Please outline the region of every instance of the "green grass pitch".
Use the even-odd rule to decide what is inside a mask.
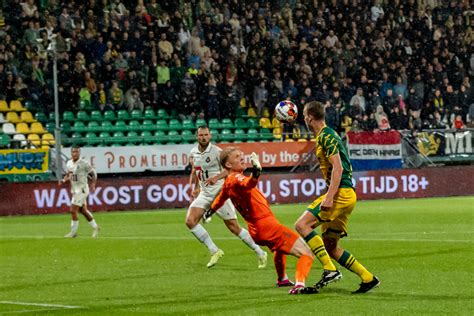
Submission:
[[[206,249],[189,233],[184,224],[185,210],[95,213],[96,220],[103,227],[99,239],[90,238],[91,229],[84,219],[80,219],[79,236],[74,239],[61,238],[69,230],[70,215],[56,215],[0,218],[0,314],[97,315],[127,315],[134,313],[157,315],[325,315],[397,315],[426,314],[473,315],[473,231],[474,197],[449,198],[390,200],[359,202],[351,218],[349,237],[342,240],[342,246],[354,254],[358,260],[381,279],[382,287],[363,295],[350,295],[358,286],[360,279],[342,267],[344,278],[315,295],[291,296],[287,294],[288,288],[275,288],[275,274],[272,259],[266,269],[258,270],[256,257],[242,242],[227,231],[220,219],[216,218],[206,226],[217,245],[225,251],[225,255],[214,269],[205,268],[209,257]],[[274,212],[281,222],[291,227],[304,209],[305,204],[272,206]],[[321,266],[316,260],[307,283],[312,284],[320,278]],[[290,278],[294,275],[295,259],[288,256],[287,267]]]

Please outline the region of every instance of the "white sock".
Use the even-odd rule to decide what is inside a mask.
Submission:
[[[297,282],[296,281],[295,286],[303,286],[304,288],[305,284],[304,282]]]
[[[255,251],[258,256],[262,256],[264,255],[264,251],[258,246],[252,238],[249,233],[246,229],[242,228],[238,236],[242,241],[252,249]]]
[[[79,225],[79,221],[78,220],[76,221],[72,220],[71,223],[71,231],[72,233],[76,233]]]
[[[205,228],[200,224],[197,224],[196,226],[191,229],[190,230],[193,235],[202,243],[204,243],[209,250],[211,254],[213,254],[218,251],[218,248],[212,240],[209,234]]]
[[[90,221],[89,222],[89,223],[93,229],[97,229],[98,227],[98,226],[94,218]]]

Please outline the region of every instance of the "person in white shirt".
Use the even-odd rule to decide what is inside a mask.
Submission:
[[[100,227],[97,224],[92,214],[87,208],[87,198],[90,191],[94,191],[97,178],[97,174],[94,168],[90,164],[89,162],[80,157],[80,148],[76,145],[71,148],[71,160],[68,161],[66,165],[67,173],[61,183],[70,182],[71,184],[71,192],[72,194],[71,207],[70,211],[72,216],[71,231],[63,237],[72,238],[76,237],[79,224],[78,217],[79,212],[83,214],[93,229],[92,237],[98,237]],[[89,178],[90,180],[90,186],[89,183]]]
[[[380,5],[378,0],[375,0],[373,5],[371,8],[371,20],[376,23],[379,18],[383,18],[384,12],[383,8]]]
[[[214,266],[224,254],[222,250],[218,248],[211,238],[205,227],[199,223],[201,219],[221,190],[225,178],[227,173],[220,163],[220,155],[221,149],[210,142],[211,138],[211,134],[208,126],[199,126],[196,133],[198,144],[192,149],[190,158],[192,167],[192,171],[190,177],[190,189],[194,190],[191,195],[191,203],[188,209],[185,222],[187,227],[196,238],[207,247],[211,255],[210,260],[206,267],[210,268]],[[216,212],[218,216],[222,218],[226,226],[233,234],[237,236],[249,247],[254,250],[258,258],[258,268],[264,268],[267,263],[267,253],[260,248],[254,241],[246,229],[241,228],[237,220],[236,211],[234,206],[230,200],[227,200],[224,205]]]

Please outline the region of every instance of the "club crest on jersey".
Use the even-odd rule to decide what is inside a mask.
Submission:
[[[211,161],[210,157],[207,157],[206,159],[206,163],[209,163]]]

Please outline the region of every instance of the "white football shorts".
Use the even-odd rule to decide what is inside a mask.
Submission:
[[[74,205],[81,207],[85,205],[88,195],[88,193],[79,192],[77,193],[73,193],[72,195],[72,199],[71,203]]]
[[[194,207],[203,209],[208,210],[217,196],[220,191],[220,187],[213,190],[201,190],[197,198],[191,203],[190,207]],[[224,220],[237,219],[236,212],[235,208],[230,199],[228,199],[220,209],[216,211],[216,214]]]

